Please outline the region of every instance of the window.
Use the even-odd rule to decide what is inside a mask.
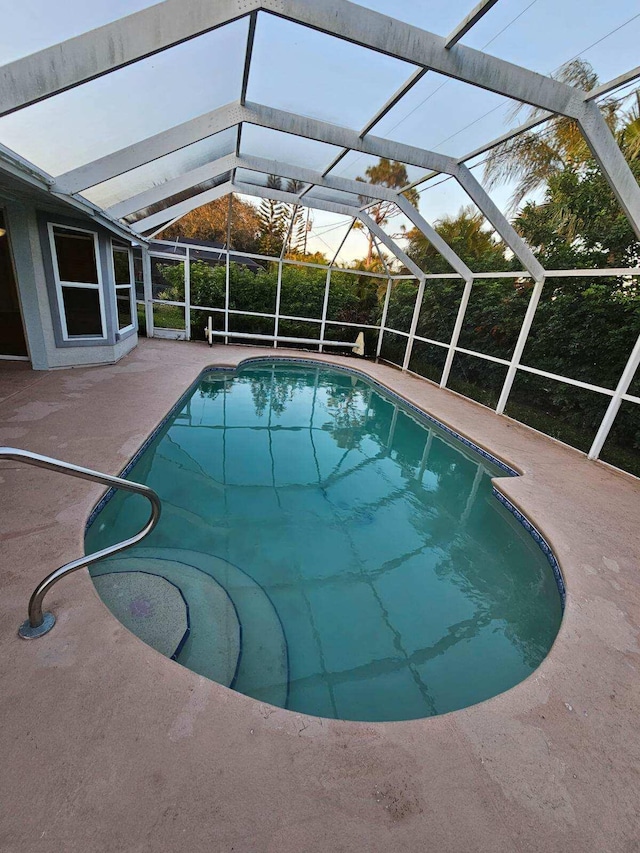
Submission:
[[[131,249],[123,245],[119,245],[114,242],[112,246],[116,306],[117,326],[120,333],[131,330],[134,326],[133,314],[134,284],[133,255]]]
[[[52,252],[55,282],[62,329],[63,340],[86,339],[106,340],[106,329],[102,282],[99,261],[99,251],[98,236],[95,232],[49,223],[48,228]]]

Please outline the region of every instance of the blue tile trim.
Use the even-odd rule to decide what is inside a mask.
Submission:
[[[170,419],[181,408],[198,384],[204,374],[215,371],[232,372],[227,368],[205,368],[189,386],[149,435],[133,456],[117,476],[125,479],[150,445],[154,441]],[[93,508],[85,525],[85,534],[93,523],[98,515],[115,494],[118,489],[111,488],[105,492]]]
[[[499,468],[509,476],[519,476],[518,472],[498,458],[405,399],[362,371],[328,362],[321,362],[317,360],[284,356],[274,356],[270,354],[246,359],[238,363],[237,367],[212,366],[204,368],[152,432],[120,473],[119,477],[126,477],[149,446],[155,439],[175,412],[179,410],[204,376],[213,373],[237,374],[242,368],[257,364],[297,364],[303,366],[322,366],[356,376],[368,382],[387,396],[395,400],[427,422],[432,424]],[[556,557],[547,541],[532,523],[494,486],[492,491],[496,497],[514,516],[525,528],[535,540],[545,555],[554,573],[564,611],[567,589]],[[115,493],[115,489],[110,489],[102,497],[92,510],[85,526],[85,533]]]
[[[498,458],[436,419],[377,381],[364,372],[327,362],[320,362],[330,368],[357,376],[363,379],[382,391],[387,396],[394,399],[416,414],[423,420],[433,424],[452,437],[511,476],[519,476],[518,472]],[[538,530],[494,485],[492,489],[494,495],[514,516],[523,526],[542,550],[553,571],[561,600],[562,609],[565,610],[566,590],[563,576],[557,559],[550,545]],[[314,359],[265,356],[250,358],[239,363],[237,370],[249,365],[262,362],[299,364],[307,366],[320,364]]]
[[[238,370],[252,364],[261,362],[298,364],[306,366],[315,366],[322,365],[335,370],[356,376],[363,379],[381,391],[387,396],[397,401],[404,407],[410,410],[424,420],[434,425],[511,476],[519,476],[518,472],[501,460],[408,401],[365,373],[356,369],[337,365],[329,362],[319,362],[315,360],[299,358],[267,356],[263,357],[253,357],[238,363]]]
[[[530,520],[503,494],[493,485],[492,492],[497,499],[516,519],[525,529],[529,533],[545,555],[549,564],[552,568],[561,600],[562,608],[564,611],[566,600],[566,589],[562,572],[557,559],[551,547],[545,538]]]

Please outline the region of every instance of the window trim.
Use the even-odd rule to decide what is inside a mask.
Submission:
[[[135,297],[135,281],[133,257],[133,251],[131,246],[117,245],[112,238],[110,242],[111,248],[111,256],[110,260],[114,286],[114,324],[117,335],[121,337],[128,334],[136,328],[137,305]],[[129,298],[131,322],[130,324],[121,328],[119,326],[117,298],[118,299],[118,290],[124,290],[129,289]],[[118,284],[116,278],[114,255],[115,251],[126,252],[128,257],[129,283],[125,284]]]
[[[98,233],[91,230],[49,221],[47,227],[52,258],[52,263],[59,319],[61,323],[62,338],[63,342],[92,341],[108,342],[108,335],[105,307],[99,238]],[[54,233],[55,228],[89,234],[93,237],[96,268],[98,282],[68,282],[60,279],[59,266]],[[64,304],[63,287],[93,290],[98,291],[102,335],[69,335]]]

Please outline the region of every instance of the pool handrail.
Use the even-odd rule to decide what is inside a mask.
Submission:
[[[161,513],[161,505],[159,497],[156,492],[147,486],[26,450],[10,447],[0,447],[0,458],[20,462],[104,485],[113,488],[121,489],[140,494],[151,502],[151,514],[145,526],[134,536],[96,552],[67,563],[46,576],[35,588],[30,598],[28,608],[28,619],[20,625],[18,634],[25,639],[35,639],[49,632],[55,623],[55,616],[50,612],[43,613],[42,606],[45,595],[57,581],[75,571],[128,548],[145,538],[157,526]]]

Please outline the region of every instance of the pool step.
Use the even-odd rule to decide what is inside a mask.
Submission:
[[[123,556],[106,560],[95,566],[92,573],[97,590],[107,605],[126,627],[150,645],[189,668],[226,686],[230,686],[235,677],[240,656],[241,638],[240,626],[234,605],[223,587],[209,575],[189,565],[177,561],[147,557]],[[162,625],[157,625],[152,635],[151,623],[164,621],[161,613],[150,612],[145,620],[144,605],[128,596],[129,577],[142,576],[165,584],[176,591],[188,613],[189,629],[187,637],[170,653],[166,642],[162,647],[152,640],[154,635],[162,635]],[[120,609],[115,609],[110,603],[115,594],[121,603]],[[140,618],[131,619],[130,611],[142,611]],[[106,597],[103,591],[108,578],[110,597]],[[118,574],[123,575],[120,584],[114,583]],[[170,623],[166,623],[165,631],[170,629]]]
[[[139,547],[129,552],[130,556],[121,558],[120,562],[129,561],[139,568],[144,564],[154,567],[146,569],[166,577],[180,587],[191,610],[191,596],[196,595],[196,591],[188,592],[180,582],[179,573],[169,576],[161,565],[179,566],[197,572],[214,581],[224,590],[233,604],[241,629],[241,651],[235,677],[229,686],[247,695],[280,707],[286,707],[289,677],[287,644],[279,617],[270,599],[260,585],[239,568],[218,557],[192,550],[171,548]],[[189,642],[198,640],[198,633],[192,617],[192,630],[184,648],[188,651]],[[184,657],[184,649],[177,660],[195,671],[202,671]],[[116,564],[119,559],[115,558],[98,565]],[[202,672],[220,683],[228,683]]]
[[[93,581],[103,601],[122,624],[148,644],[168,657],[174,658],[179,652],[189,637],[189,614],[186,602],[179,588],[164,577],[144,571],[129,571],[124,575],[112,566]]]

